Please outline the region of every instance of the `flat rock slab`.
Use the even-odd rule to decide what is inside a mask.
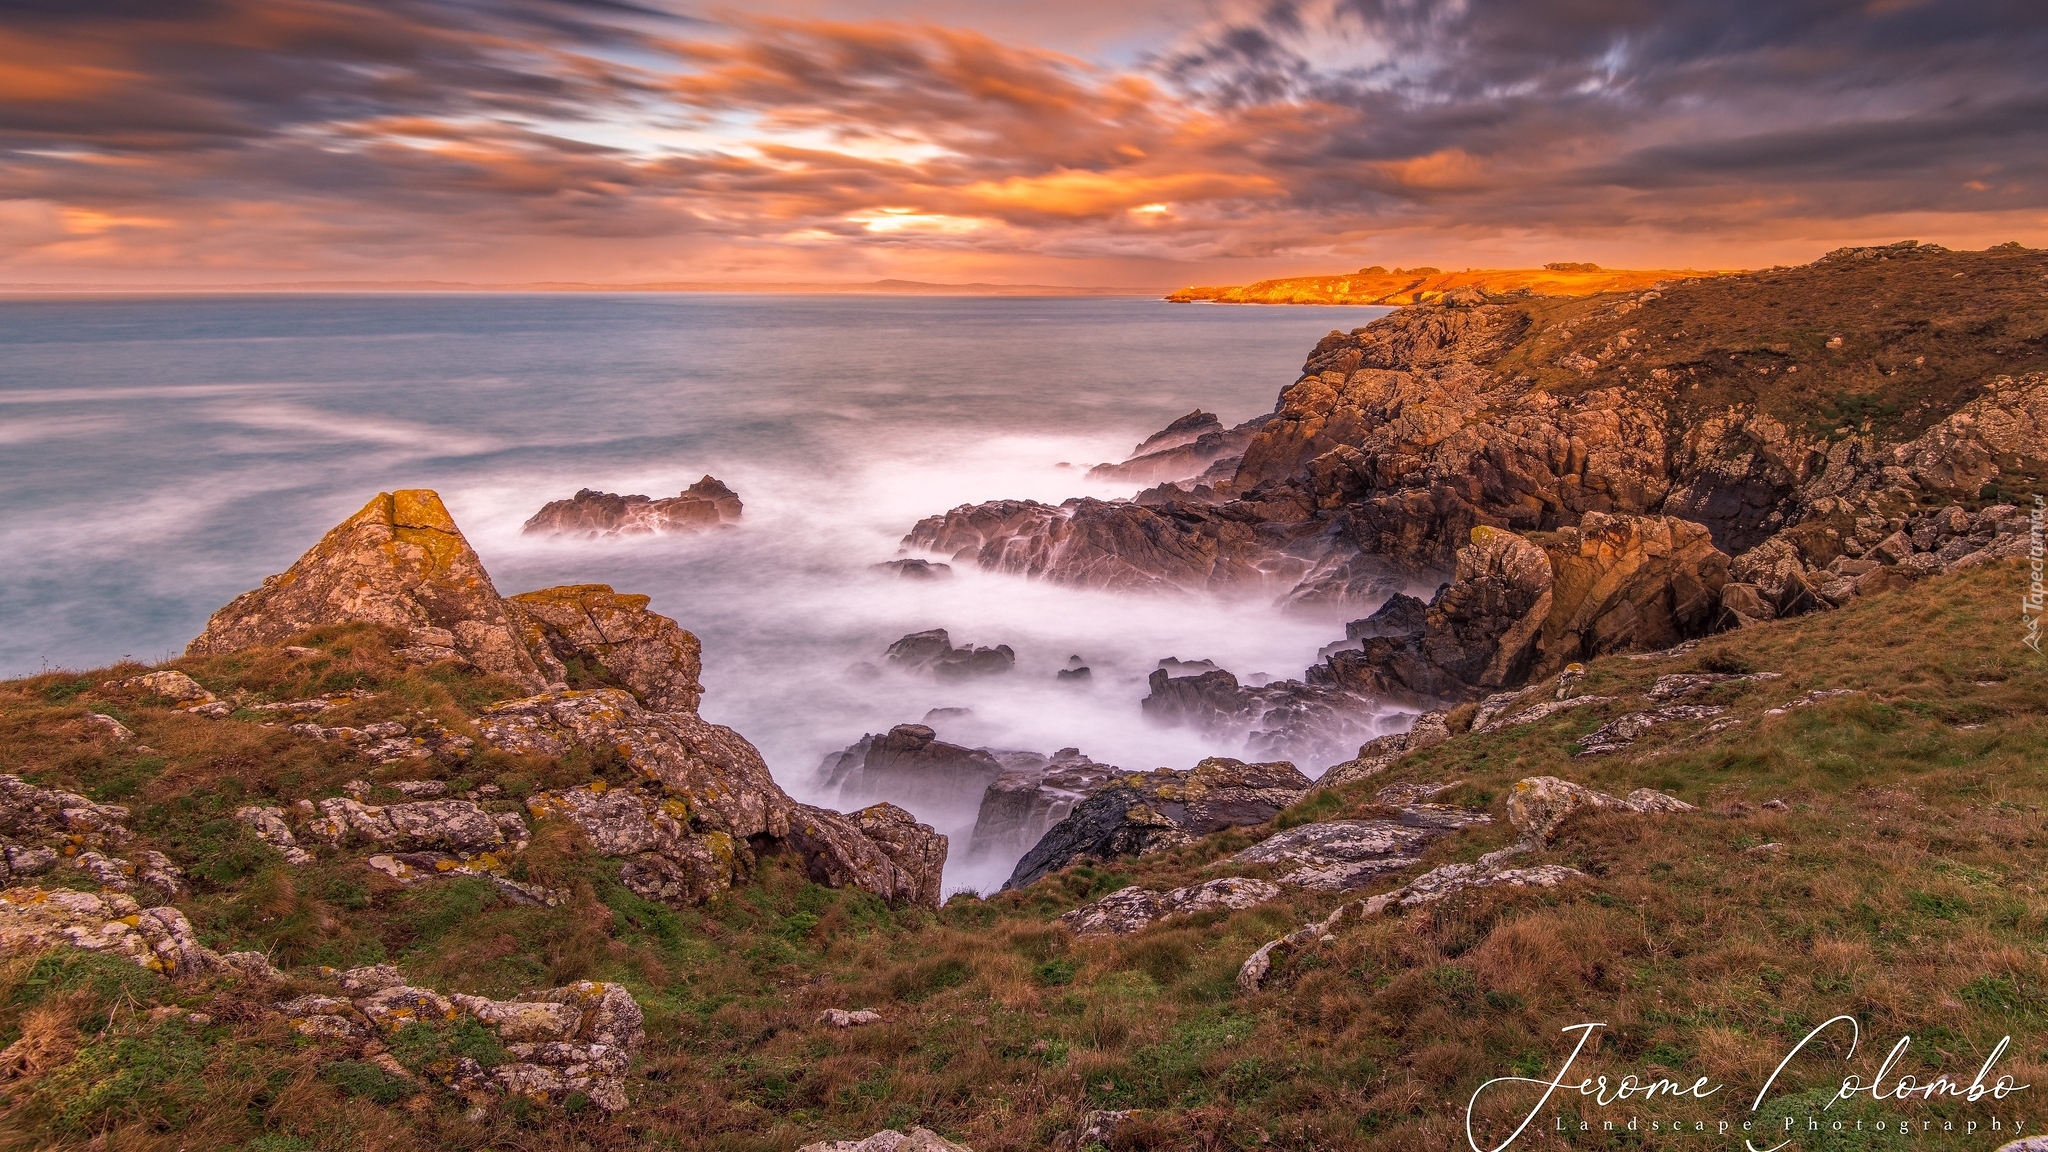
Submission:
[[[1396,819],[1347,819],[1306,824],[1276,834],[1231,858],[1242,864],[1294,863],[1300,866],[1279,878],[1281,884],[1327,891],[1340,891],[1360,887],[1378,876],[1418,863],[1420,849],[1446,832],[1492,823],[1486,814],[1446,805],[1416,805],[1404,808]]]

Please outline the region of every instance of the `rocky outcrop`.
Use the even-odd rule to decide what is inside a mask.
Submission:
[[[192,655],[222,654],[261,644],[276,644],[316,627],[341,623],[369,623],[400,631],[419,657],[458,659],[538,692],[545,682],[513,619],[477,557],[434,491],[403,490],[380,494],[355,515],[333,530],[288,569],[217,611],[187,650]]]
[[[633,771],[647,799],[634,802],[644,821],[624,801],[595,804],[572,793],[557,793],[550,802],[589,832],[592,825],[619,821],[625,830],[593,836],[602,843],[639,845],[621,873],[626,883],[676,903],[692,902],[747,876],[758,853],[795,850],[820,883],[855,884],[893,901],[913,897],[935,905],[946,840],[922,825],[914,835],[886,815],[867,820],[797,805],[772,779],[758,751],[738,733],[685,712],[651,712],[623,689],[561,690],[485,709],[476,724],[485,741],[505,751],[558,756],[573,747],[619,755]],[[913,846],[907,850],[870,839],[868,826]],[[649,811],[649,803],[673,824],[672,830]]]
[[[1415,717],[1408,730],[1378,736],[1362,745],[1353,759],[1331,766],[1316,780],[1317,789],[1338,787],[1360,781],[1382,773],[1410,753],[1444,742],[1450,736],[1444,711],[1430,711]]]
[[[1305,795],[1311,784],[1290,762],[1249,764],[1228,758],[1209,758],[1184,773],[1168,769],[1116,777],[1059,821],[1020,859],[1004,889],[1021,888],[1082,858],[1105,859],[1153,853],[1225,828],[1261,824]]]
[[[960,746],[939,740],[931,727],[921,724],[897,725],[884,734],[868,734],[845,750],[825,756],[818,770],[825,786],[841,803],[868,803],[888,796],[951,825],[955,817],[964,820],[994,781],[1005,771],[1005,760],[1042,761],[1042,757]]]
[[[697,531],[738,522],[744,506],[735,492],[708,474],[675,497],[657,499],[644,495],[619,495],[582,488],[570,499],[549,502],[523,525],[523,533],[597,538]]]
[[[60,944],[125,957],[146,968],[174,977],[235,969],[234,963],[200,944],[184,914],[171,906],[142,909],[133,898],[118,892],[95,893],[17,885],[0,892],[0,957],[23,956]]]
[[[525,641],[555,682],[570,682],[593,678],[628,689],[650,710],[695,712],[701,696],[701,644],[671,618],[648,611],[649,596],[617,593],[607,584],[561,586],[517,595],[511,601]]]
[[[910,672],[929,674],[943,680],[969,679],[1006,673],[1014,669],[1015,653],[1009,645],[965,647],[954,648],[946,629],[934,629],[905,635],[890,645],[885,654],[885,660],[890,667]]]
[[[1256,879],[1231,877],[1161,892],[1132,885],[1062,915],[1058,920],[1079,936],[1104,935],[1127,935],[1168,917],[1198,914],[1202,912],[1248,908],[1278,898],[1282,892],[1278,884]]]
[[[130,811],[124,806],[98,804],[81,795],[59,789],[44,789],[9,774],[0,775],[0,885],[12,884],[61,869],[79,871],[104,888],[120,893],[135,893],[159,903],[187,895],[185,875],[165,854],[151,850],[130,851],[122,846],[132,837],[126,825]]]
[[[421,1073],[464,1094],[492,1091],[544,1106],[562,1106],[578,1095],[608,1113],[626,1108],[625,1078],[645,1039],[644,1016],[629,992],[620,984],[585,981],[501,1001],[458,993],[448,996],[408,983],[396,967],[379,965],[340,972],[337,981],[344,996],[306,994],[276,1005],[295,1032],[317,1043],[382,1053],[381,1041],[411,1027],[470,1018],[494,1036],[507,1058],[488,1066],[467,1054],[428,1066]],[[384,1056],[379,1064],[410,1081],[416,1074]]]

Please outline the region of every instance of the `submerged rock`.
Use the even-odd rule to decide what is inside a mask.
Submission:
[[[193,655],[218,655],[261,644],[277,644],[310,629],[340,623],[369,623],[405,632],[413,645],[457,659],[538,692],[545,682],[513,619],[480,562],[435,492],[421,489],[382,493],[326,536],[288,569],[219,610],[186,651]]]
[[[675,497],[658,499],[643,495],[620,495],[582,488],[570,499],[549,502],[523,525],[523,533],[580,536],[591,538],[696,531],[738,522],[744,506],[735,492],[708,474]]]

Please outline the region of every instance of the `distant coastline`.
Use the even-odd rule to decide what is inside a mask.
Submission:
[[[0,283],[0,296],[174,294],[327,293],[689,293],[820,295],[885,295],[1039,297],[1157,296],[1155,288],[973,283],[953,284],[886,279],[859,283],[783,282],[660,281],[624,283],[597,283],[573,281],[490,283],[432,280],[321,280],[190,284],[139,282],[92,284],[66,283]]]
[[[1734,270],[1611,270],[1587,263],[1551,263],[1539,269],[1469,269],[1448,273],[1434,267],[1397,268],[1367,267],[1354,273],[1269,279],[1242,286],[1187,287],[1163,297],[1173,303],[1364,305],[1401,306],[1437,302],[1454,292],[1471,291],[1487,296],[1520,294],[1571,297],[1611,292],[1637,291],[1680,280],[1709,278],[1734,274]]]

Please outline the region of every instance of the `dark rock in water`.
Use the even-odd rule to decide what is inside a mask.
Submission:
[[[922,719],[922,723],[928,726],[941,721],[963,719],[973,714],[973,709],[965,707],[937,707],[929,710]]]
[[[1174,677],[1189,676],[1217,670],[1219,666],[1214,661],[1206,659],[1189,661],[1169,656],[1159,661],[1157,667]]]
[[[1147,718],[1162,724],[1191,727],[1213,735],[1229,733],[1253,719],[1258,707],[1257,695],[1245,690],[1231,672],[1219,669],[1188,676],[1172,676],[1166,668],[1154,670],[1148,679],[1149,695],[1141,702],[1141,710]]]
[[[1210,757],[1185,773],[1162,768],[1151,773],[1117,776],[1055,824],[1019,862],[1005,888],[1024,886],[1081,858],[1109,859],[1158,851],[1225,828],[1262,823],[1306,794],[1311,784],[1290,762],[1248,763],[1232,759]]]
[[[941,827],[961,827],[972,818],[986,790],[1006,769],[1003,756],[988,749],[970,748],[939,740],[932,728],[924,724],[903,724],[883,734],[867,734],[844,751],[825,756],[819,768],[825,787],[832,789],[842,804],[854,805],[887,799],[901,804]]]
[[[1198,410],[1180,418],[1136,447],[1131,457],[1121,463],[1098,465],[1088,471],[1088,479],[1112,482],[1123,481],[1148,484],[1189,481],[1207,477],[1208,471],[1227,462],[1225,473],[1233,472],[1256,431],[1269,419],[1263,416],[1227,430],[1214,415]]]
[[[875,568],[892,572],[900,577],[908,579],[926,580],[950,578],[954,572],[949,564],[932,562],[923,559],[907,558],[875,564]]]
[[[1056,671],[1056,679],[1069,682],[1086,682],[1092,678],[1092,672],[1090,668],[1084,665],[1076,668],[1064,669]]]
[[[657,499],[644,495],[619,495],[582,488],[571,499],[551,501],[524,524],[523,533],[574,535],[596,537],[694,531],[738,522],[743,506],[736,493],[715,478],[707,475],[675,497]]]
[[[1163,667],[1153,672],[1148,680],[1149,694],[1140,704],[1144,715],[1155,724],[1191,728],[1222,739],[1244,738],[1251,752],[1324,764],[1345,758],[1346,751],[1371,730],[1375,701],[1330,684],[1281,679],[1259,686],[1246,685],[1227,670],[1218,669],[1191,676],[1173,676]]]
[[[1007,644],[993,647],[954,648],[945,629],[934,629],[904,636],[889,646],[884,657],[890,665],[908,671],[928,672],[941,679],[961,679],[1006,673],[1014,668],[1016,654]]]
[[[1052,758],[1005,755],[1005,771],[984,790],[966,852],[969,861],[1020,856],[1035,844],[1049,828],[1120,771],[1114,766],[1096,763],[1074,748],[1062,748]]]

